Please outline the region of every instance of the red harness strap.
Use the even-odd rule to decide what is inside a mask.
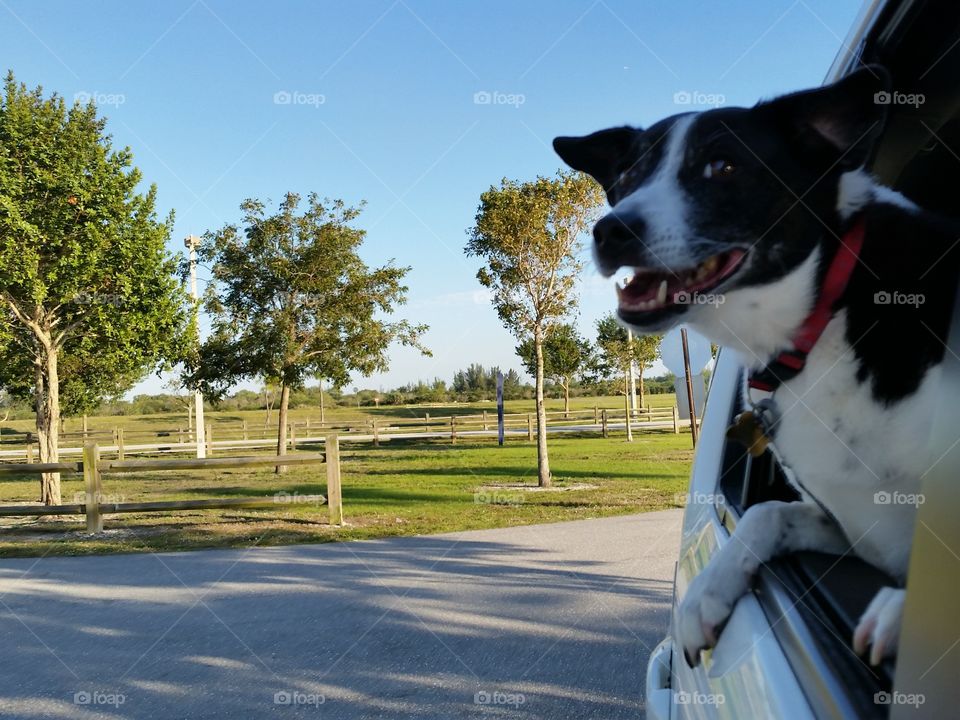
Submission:
[[[840,245],[825,276],[819,297],[811,313],[807,316],[794,335],[792,348],[781,353],[760,371],[749,376],[748,386],[762,391],[772,392],[782,383],[796,376],[804,368],[808,354],[819,339],[833,316],[833,307],[845,290],[858,261],[865,235],[865,221],[860,217],[840,241]]]

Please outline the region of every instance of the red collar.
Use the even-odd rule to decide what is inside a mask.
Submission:
[[[859,258],[865,234],[865,221],[861,216],[840,240],[840,245],[826,273],[819,297],[812,311],[803,321],[793,337],[791,349],[782,352],[761,370],[749,376],[748,387],[772,393],[780,384],[793,378],[804,368],[807,356],[821,336],[833,316],[833,307],[847,287]]]

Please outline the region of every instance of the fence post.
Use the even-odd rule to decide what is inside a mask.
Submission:
[[[100,510],[100,501],[102,494],[101,478],[99,467],[100,455],[99,446],[95,443],[86,443],[83,448],[83,472],[85,487],[85,500],[86,528],[88,533],[98,533],[103,531],[103,519]]]
[[[483,418],[483,430],[486,431],[489,429],[488,424],[487,410],[486,412],[485,408],[482,412]]]
[[[213,454],[213,446],[212,423],[205,423],[205,438],[207,447],[206,452],[207,457],[211,457]]]
[[[33,435],[29,431],[26,435],[26,461],[28,464],[32,464],[34,455],[33,450]]]
[[[450,423],[451,443],[455,445],[457,441],[456,428],[455,422],[457,417],[452,415]]]
[[[679,416],[678,409],[675,404],[672,409],[673,428],[675,434],[679,434]]]
[[[124,432],[122,427],[117,427],[115,433],[116,431],[116,436],[118,460],[121,461],[125,460],[125,455]]]
[[[180,444],[184,444],[184,432],[182,426],[181,426],[179,427],[178,428],[178,439]]]
[[[595,425],[599,424],[599,410],[597,405],[595,403],[594,410],[594,423]]]
[[[295,452],[297,448],[296,447],[295,422],[291,422],[289,428],[289,434],[290,446],[291,452]]]
[[[527,412],[527,418],[528,440],[532,442],[534,438],[533,433],[533,418],[532,413]]]
[[[608,436],[608,417],[607,410],[603,408],[602,413],[602,436],[607,439]]]
[[[242,436],[244,441],[248,440],[248,427],[247,420],[243,418],[242,425]]]
[[[425,413],[425,428],[424,432],[428,434],[429,430],[430,415],[429,413]]]
[[[88,418],[86,414],[85,413],[82,417],[82,430],[84,434],[84,438],[85,438],[88,431]]]
[[[377,421],[375,418],[371,422],[372,426],[373,438],[373,443],[375,447],[379,447],[379,437]]]
[[[335,434],[330,434],[325,437],[325,458],[327,477],[327,501],[329,512],[329,521],[331,525],[343,525],[343,516],[339,452],[339,437]]]

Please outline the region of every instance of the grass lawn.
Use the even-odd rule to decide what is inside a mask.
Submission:
[[[455,446],[448,442],[394,441],[377,448],[367,444],[342,444],[342,463],[345,528],[327,525],[327,507],[302,497],[326,493],[324,466],[295,468],[281,477],[268,470],[176,471],[104,476],[106,502],[273,495],[282,491],[295,500],[266,510],[212,510],[106,516],[104,536],[90,537],[83,534],[83,517],[42,522],[21,518],[0,518],[0,556],[68,555],[332,541],[443,532],[591,518],[682,506],[692,459],[689,434],[664,431],[636,433],[634,443],[627,443],[621,433],[606,439],[596,435],[550,437],[550,462],[557,491],[529,491],[517,485],[536,485],[536,449],[533,443],[510,438],[502,449],[492,440],[463,441]],[[0,503],[36,501],[37,477],[0,478]],[[70,503],[84,489],[80,477],[64,476],[62,487],[63,502]]]

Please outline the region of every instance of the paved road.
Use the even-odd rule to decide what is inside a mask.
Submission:
[[[3,641],[0,657],[0,716],[22,718],[336,718],[410,718],[438,720],[480,717],[608,720],[643,717],[643,680],[648,651],[666,633],[673,567],[679,541],[680,510],[508,529],[360,542],[222,551],[0,561],[0,619]]]

